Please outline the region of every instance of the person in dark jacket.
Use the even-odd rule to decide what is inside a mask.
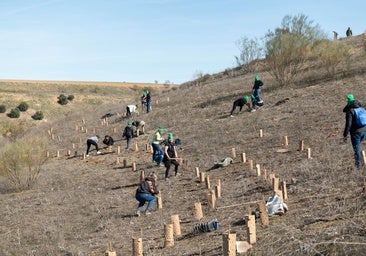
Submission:
[[[234,101],[232,109],[230,113],[230,116],[233,117],[233,112],[235,111],[236,107],[239,107],[239,112],[241,111],[244,105],[246,105],[248,108],[248,110],[251,110],[251,107],[249,101],[249,97],[245,95],[245,96]]]
[[[169,173],[171,165],[173,164],[175,167],[174,172],[175,170],[175,177],[180,176],[179,172],[178,174],[178,168],[179,164],[178,160],[177,162],[178,156],[176,148],[174,141],[174,137],[172,133],[168,133],[168,140],[165,144],[164,151],[164,159],[163,161],[165,165],[166,169],[165,174],[165,180],[169,180]]]
[[[122,135],[122,138],[126,138],[127,144],[125,149],[128,151],[129,150],[130,150],[131,145],[134,132],[132,125],[132,121],[129,120],[127,123],[127,126],[126,126]]]
[[[361,162],[361,142],[365,139],[366,135],[366,126],[361,127],[356,124],[355,119],[355,113],[354,109],[361,107],[362,107],[361,103],[357,100],[356,100],[352,94],[348,94],[347,97],[347,105],[344,107],[343,112],[345,113],[346,117],[345,126],[344,130],[343,135],[344,142],[347,142],[347,137],[349,132],[350,134],[352,146],[354,151],[355,165],[358,168],[360,168]]]
[[[147,112],[148,114],[151,110],[151,92],[147,90],[146,93],[146,104]]]
[[[152,177],[146,177],[144,181],[140,183],[136,191],[135,196],[135,197],[139,202],[137,209],[137,216],[140,216],[140,214],[146,202],[148,202],[148,205],[147,205],[145,214],[147,215],[151,214],[151,210],[154,205],[156,201],[156,197],[155,195],[159,194],[159,191],[155,183],[155,179]]]
[[[253,94],[255,98],[260,97],[261,95],[261,87],[263,86],[263,82],[260,79],[259,75],[256,74],[255,77],[253,88]]]
[[[103,141],[103,144],[107,145],[109,147],[113,145],[114,144],[114,140],[111,136],[107,135],[105,135],[105,137]]]

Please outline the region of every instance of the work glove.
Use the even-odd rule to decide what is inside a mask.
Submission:
[[[343,140],[344,143],[347,143],[347,137],[344,137]]]

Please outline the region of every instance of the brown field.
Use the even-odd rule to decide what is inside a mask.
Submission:
[[[247,240],[249,235],[244,220],[245,216],[257,207],[255,202],[265,200],[273,193],[268,176],[265,181],[249,168],[249,159],[268,174],[272,172],[282,181],[287,183],[288,198],[285,202],[289,210],[282,216],[270,217],[268,226],[263,226],[260,219],[256,220],[256,242],[246,255],[364,255],[366,248],[366,220],[365,165],[360,171],[353,168],[353,152],[350,142],[343,143],[344,114],[342,110],[346,103],[345,94],[352,92],[364,105],[366,96],[365,74],[366,64],[364,41],[360,35],[346,40],[353,50],[351,63],[339,66],[336,75],[330,78],[322,67],[314,66],[303,71],[295,84],[275,89],[275,82],[262,66],[257,71],[264,83],[261,93],[266,104],[254,113],[236,110],[233,118],[228,117],[233,101],[251,91],[254,74],[237,71],[228,74],[217,74],[204,84],[188,83],[169,88],[152,88],[152,112],[133,117],[146,121],[146,134],[134,139],[138,150],[127,152],[123,150],[126,144],[121,135],[127,120],[120,117],[126,104],[132,102],[138,104],[142,88],[124,88],[92,85],[88,86],[42,85],[36,82],[30,91],[28,83],[9,88],[9,82],[0,82],[1,99],[14,107],[20,99],[26,99],[31,109],[44,111],[46,121],[27,120],[30,128],[25,135],[48,137],[50,157],[45,164],[35,188],[17,193],[5,178],[0,177],[0,255],[36,255],[91,256],[104,255],[110,242],[118,256],[132,255],[132,237],[142,237],[144,255],[189,256],[197,255],[216,256],[223,255],[223,234],[235,232],[237,241]],[[181,177],[163,180],[165,167],[158,167],[152,161],[150,152],[144,149],[150,144],[152,133],[160,126],[164,126],[166,134],[171,131],[183,141],[178,151],[184,162],[180,167]],[[162,199],[162,209],[157,209],[149,216],[135,217],[137,202],[134,195],[142,170],[147,174],[156,171]],[[83,160],[86,139],[93,134],[110,134],[117,142],[111,153],[104,149],[101,155],[91,152],[91,157]],[[171,215],[179,214],[182,236],[175,238],[173,247],[164,249],[164,224],[171,223]],[[214,219],[220,222],[220,230],[194,235],[192,231],[195,224]],[[216,209],[211,208],[207,199],[217,180],[221,181],[222,197],[218,199]],[[60,93],[75,95],[75,100],[63,107],[54,102]],[[237,155],[228,167],[213,169],[214,163],[231,156],[233,147]],[[210,176],[211,189],[196,177],[195,167]],[[195,202],[202,203],[204,217],[199,222],[193,215]],[[102,123],[102,116],[112,112],[108,125]],[[1,123],[15,121],[1,115]],[[247,163],[241,163],[241,153],[246,153]],[[304,151],[299,151],[299,141],[304,141]],[[288,146],[284,145],[284,136],[288,137]],[[132,163],[136,163],[137,171],[132,171]],[[1,146],[8,142],[2,137]],[[121,147],[121,153],[117,154],[117,146]],[[66,156],[69,149],[73,156]],[[287,98],[284,104],[276,104]],[[258,137],[261,129],[264,137]],[[311,149],[311,158],[306,154]]]

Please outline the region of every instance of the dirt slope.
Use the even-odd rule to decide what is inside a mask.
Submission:
[[[253,73],[239,76],[218,77],[205,84],[192,85],[186,84],[168,91],[154,91],[152,113],[141,113],[139,117],[147,123],[147,133],[136,139],[139,151],[124,152],[125,141],[120,138],[127,120],[121,120],[117,114],[110,118],[108,125],[102,124],[101,117],[107,113],[121,113],[127,101],[111,102],[102,99],[95,105],[83,105],[85,101],[78,102],[81,111],[76,110],[55,121],[44,122],[34,133],[46,134],[51,128],[55,139],[49,138],[49,149],[51,156],[45,165],[37,185],[33,190],[16,193],[10,190],[6,180],[0,179],[1,192],[0,255],[103,255],[110,241],[118,255],[132,255],[132,237],[143,237],[144,255],[222,255],[223,234],[230,231],[237,233],[237,240],[246,240],[248,236],[244,221],[248,208],[256,209],[256,201],[266,199],[273,193],[268,180],[263,181],[254,171],[250,171],[248,163],[241,163],[240,155],[246,152],[246,158],[267,171],[271,172],[287,183],[289,211],[284,216],[271,217],[269,226],[264,227],[257,219],[257,241],[248,255],[362,255],[366,250],[366,196],[362,190],[366,169],[358,170],[353,168],[353,153],[350,143],[344,144],[342,140],[344,117],[342,110],[345,104],[345,95],[351,91],[362,103],[366,96],[365,77],[365,59],[362,36],[347,39],[355,49],[351,66],[340,70],[334,79],[325,79],[324,71],[317,69],[304,74],[303,82],[280,89],[273,89],[274,82],[267,72],[257,70],[265,84],[262,93],[266,105],[254,113],[243,111],[230,118],[229,114],[234,100],[251,91]],[[183,140],[179,152],[185,163],[180,167],[181,177],[163,181],[164,167],[158,167],[152,162],[150,153],[145,151],[146,144],[150,143],[152,133],[160,126],[164,126],[166,133],[171,132]],[[146,173],[157,172],[164,207],[149,216],[135,217],[137,202],[133,197],[142,170]],[[117,141],[113,152],[104,151],[98,157],[93,150],[89,159],[82,160],[86,139],[93,134],[111,134]],[[204,215],[202,222],[218,219],[221,225],[218,231],[196,235],[190,233],[198,222],[193,216],[194,202],[201,202]],[[218,199],[216,210],[210,209],[207,199],[208,190],[205,183],[200,183],[195,172],[196,167],[209,175],[212,187],[217,179],[221,180],[222,198]],[[174,248],[164,248],[164,223],[170,223],[173,214],[179,214],[183,236],[175,239]],[[237,156],[232,164],[224,168],[212,169],[214,163],[232,154],[232,147],[236,150]],[[66,156],[66,150],[77,151],[77,157]],[[305,151],[298,151],[300,140],[304,141]],[[137,172],[131,170],[132,162],[136,162]],[[131,98],[138,104],[137,91]],[[312,158],[307,157],[307,148],[311,148]],[[288,149],[287,153],[279,153],[277,149]],[[283,145],[285,135],[290,145]],[[279,101],[289,98],[282,104],[276,105]],[[117,146],[121,146],[121,153],[117,154]],[[258,137],[261,128],[264,136]],[[55,157],[58,150],[61,157]],[[122,164],[125,158],[127,167]]]

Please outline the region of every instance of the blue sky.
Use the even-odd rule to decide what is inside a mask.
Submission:
[[[353,31],[353,36],[366,32],[366,0],[308,0],[304,1],[288,0],[268,0],[256,1],[234,0],[0,0],[0,79],[66,80],[89,81],[115,81],[161,83],[168,81],[177,84],[192,80],[197,73],[212,74],[236,66],[235,56],[240,54],[236,42],[243,37],[260,39],[270,30],[280,26],[284,16],[303,14],[316,24],[332,38],[335,30],[343,38],[348,25]]]

